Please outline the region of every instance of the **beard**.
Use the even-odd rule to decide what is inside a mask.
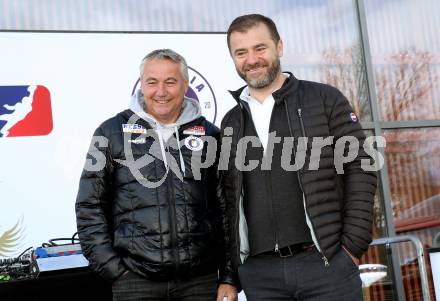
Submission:
[[[276,58],[271,65],[269,65],[267,72],[262,79],[249,79],[246,75],[246,74],[237,69],[237,72],[242,79],[247,83],[249,87],[257,89],[260,88],[264,88],[270,85],[276,79],[278,75],[281,71],[280,62],[279,58]],[[259,67],[262,64],[256,63],[258,64],[249,67]],[[249,66],[246,66],[247,69]]]

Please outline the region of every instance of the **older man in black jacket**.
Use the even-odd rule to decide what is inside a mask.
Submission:
[[[336,89],[330,86],[296,79],[293,74],[281,72],[280,59],[283,53],[283,44],[273,21],[265,16],[254,14],[237,17],[230,25],[227,36],[228,46],[237,71],[248,85],[232,93],[238,104],[226,114],[221,125],[223,149],[227,149],[225,142],[229,143],[230,151],[223,154],[220,162],[222,195],[225,200],[229,227],[231,271],[237,271],[248,301],[261,300],[363,300],[357,260],[368,248],[371,238],[374,193],[376,189],[376,176],[371,158],[363,147],[366,138],[355,114],[345,97]]]
[[[85,168],[81,177],[76,204],[77,227],[82,248],[91,268],[104,278],[112,282],[114,300],[154,300],[211,301],[216,298],[217,289],[228,293],[234,301],[236,293],[231,275],[225,271],[224,230],[224,206],[217,197],[217,164],[216,147],[208,149],[208,144],[215,145],[219,137],[219,130],[202,116],[199,104],[196,100],[184,97],[188,84],[188,69],[183,57],[168,48],[151,52],[143,60],[141,66],[141,88],[133,97],[129,109],[122,112],[102,123],[95,132]]]

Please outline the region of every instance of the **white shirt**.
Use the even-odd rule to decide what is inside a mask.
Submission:
[[[270,121],[275,101],[271,93],[262,103],[261,103],[255,99],[251,96],[250,96],[248,87],[245,87],[240,95],[240,99],[247,102],[249,106],[252,117],[253,122],[259,138],[265,151],[267,146],[269,133]]]

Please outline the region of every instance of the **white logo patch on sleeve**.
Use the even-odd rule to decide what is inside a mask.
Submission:
[[[358,118],[354,112],[351,112],[350,114],[350,118],[353,122],[357,122],[358,120]]]

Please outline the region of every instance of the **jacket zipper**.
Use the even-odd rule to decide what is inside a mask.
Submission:
[[[266,187],[268,194],[268,199],[270,202],[270,206],[271,210],[270,215],[271,213],[271,218],[275,245],[274,243],[274,251],[278,253],[279,251],[279,240],[278,236],[279,230],[279,226],[277,222],[273,201],[272,196],[272,186],[270,182],[270,174],[271,170],[267,170],[265,173],[266,183],[267,187]],[[273,114],[271,114],[269,126],[269,130],[270,129],[270,125],[272,122]],[[263,158],[264,156],[264,145],[263,147]],[[256,129],[254,124],[253,123],[255,131],[256,133]]]
[[[274,243],[274,251],[278,253],[279,249],[278,236],[278,232],[277,230],[279,229],[277,221],[275,218],[275,211],[272,196],[272,187],[270,182],[269,184],[270,176],[270,172],[269,170],[265,172],[266,183],[266,187],[268,195],[268,201],[270,201],[270,206],[271,210],[270,215],[271,213],[271,219],[273,231],[275,245]]]
[[[238,185],[236,191],[237,195],[236,196],[236,200],[238,200],[238,204],[236,204],[237,209],[236,212],[236,225],[235,225],[237,241],[236,246],[237,244],[237,257],[241,264],[243,264],[242,259],[241,261],[240,246],[240,228],[239,230],[240,224],[240,199],[242,191],[242,172],[237,169],[238,175]],[[240,126],[238,134],[238,138],[239,140],[242,135],[242,133],[244,125],[244,111],[243,104],[239,103],[241,110]]]
[[[176,217],[175,205],[174,194],[174,188],[171,182],[173,177],[172,174],[167,179],[168,188],[169,196],[169,210],[171,227],[170,228],[171,240],[171,244],[173,251],[173,255],[174,253],[176,268],[175,273],[177,276],[179,269],[180,263],[177,246],[178,248],[177,241],[177,229],[175,217]]]
[[[298,170],[297,175],[298,180],[303,197],[303,204],[306,216],[306,217],[310,222],[312,235],[315,237],[315,243],[318,250],[323,257],[322,258],[326,267],[329,267],[329,262],[326,256],[325,256],[317,238],[315,228],[312,221],[309,216],[307,211],[306,200],[306,196],[304,192],[303,186],[300,173],[303,171],[304,167]],[[305,131],[305,129],[302,117],[302,109],[298,107],[297,111],[299,119],[301,130],[303,137],[307,137]],[[290,117],[287,103],[284,99],[284,104],[285,104],[289,130],[291,136],[294,137]],[[294,146],[293,148],[294,154],[296,159],[296,150]],[[307,151],[307,142],[305,142],[305,151]]]

